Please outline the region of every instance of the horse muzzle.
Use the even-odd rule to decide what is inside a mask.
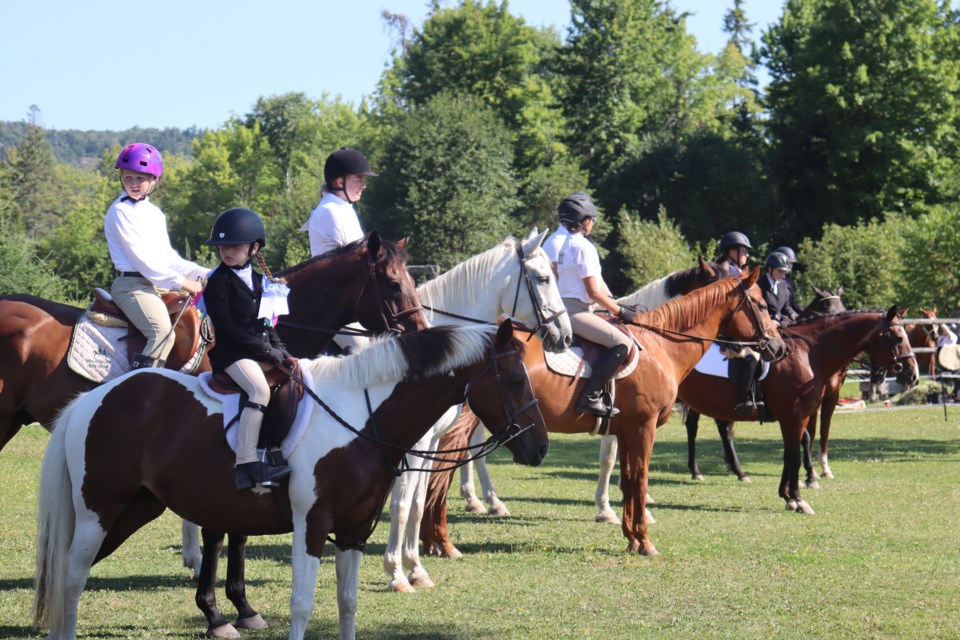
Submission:
[[[759,346],[759,352],[762,360],[766,362],[775,362],[780,360],[787,355],[787,350],[784,341],[778,336],[765,336],[761,340]]]

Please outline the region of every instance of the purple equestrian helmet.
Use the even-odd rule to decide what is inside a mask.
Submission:
[[[161,155],[153,146],[145,143],[132,143],[124,148],[120,153],[114,166],[118,169],[126,169],[148,174],[160,179],[163,169],[163,163]]]

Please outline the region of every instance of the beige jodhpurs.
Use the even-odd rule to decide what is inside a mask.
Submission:
[[[270,399],[270,390],[264,372],[264,367],[272,366],[265,363],[259,363],[250,359],[242,359],[228,366],[224,371],[247,393],[249,401],[266,407]],[[258,461],[257,452],[257,446],[263,415],[262,411],[249,407],[243,407],[241,413],[238,427],[237,464],[241,464]]]
[[[121,276],[115,279],[111,286],[111,295],[115,304],[120,308],[130,321],[147,339],[143,352],[143,356],[166,360],[173,347],[175,342],[167,309],[161,297],[161,291],[156,288],[145,278]]]
[[[613,347],[619,344],[625,345],[628,349],[633,345],[628,336],[605,320],[597,316],[593,312],[598,306],[593,303],[586,303],[576,298],[563,298],[564,305],[567,309],[573,333],[582,338],[607,347]]]

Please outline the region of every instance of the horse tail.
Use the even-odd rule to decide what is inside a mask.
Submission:
[[[445,454],[438,453],[438,458],[434,463],[434,468],[451,467],[447,470],[430,474],[425,505],[425,511],[433,511],[445,498],[453,479],[455,471],[452,467],[452,463],[458,462],[464,457],[464,453],[457,452]],[[465,405],[461,415],[451,428],[441,438],[438,445],[438,452],[464,448],[468,445],[473,432],[478,428],[482,428],[475,414]]]
[[[73,404],[70,404],[57,419],[46,449],[42,464],[39,494],[36,571],[35,575],[34,624],[39,628],[60,628],[63,619],[65,581],[68,565],[68,552],[72,541],[76,517],[72,494],[72,484],[67,465],[65,438]]]

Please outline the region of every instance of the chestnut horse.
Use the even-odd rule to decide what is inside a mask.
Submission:
[[[917,364],[895,305],[885,313],[854,311],[831,316],[816,317],[796,323],[782,331],[789,351],[785,358],[771,367],[766,377],[761,381],[766,407],[779,423],[784,444],[783,469],[779,490],[788,510],[811,514],[814,510],[801,498],[799,483],[802,438],[810,425],[816,419],[817,411],[836,378],[860,353],[866,352],[874,362],[897,370],[904,384],[915,384],[919,376]],[[700,413],[717,419],[733,421],[737,394],[736,383],[728,379],[693,371],[679,386],[679,398]],[[757,421],[759,417],[756,408],[746,420]]]
[[[673,408],[680,382],[702,357],[708,346],[721,332],[733,340],[750,339],[764,343],[763,358],[770,361],[783,355],[784,346],[775,324],[770,319],[756,282],[761,272],[759,268],[741,278],[725,278],[637,317],[628,330],[640,347],[636,369],[616,383],[615,405],[621,412],[611,419],[610,430],[619,439],[623,500],[622,531],[627,539],[629,551],[649,555],[658,553],[649,535],[644,517],[649,463],[657,428],[666,422]],[[554,372],[547,368],[542,351],[534,342],[528,346],[524,359],[550,431],[562,433],[591,433],[596,428],[596,417],[575,412],[576,403],[585,383]],[[446,527],[446,495],[453,472],[435,474],[430,484],[426,515],[420,532],[427,551],[449,556],[460,554],[451,543]],[[466,442],[479,422],[475,419],[452,431],[441,442],[441,449],[450,449]]]
[[[651,282],[631,294],[617,299],[618,304],[645,311],[658,307],[668,301],[714,282],[727,275],[715,263],[704,261],[701,257],[697,266],[672,273]],[[475,465],[468,463],[460,468],[460,494],[466,501],[466,511],[501,516],[509,515],[508,509],[497,495],[484,458],[479,458]],[[487,502],[490,508],[485,508],[475,491],[473,477],[474,465],[481,485],[483,499]],[[475,446],[483,441],[483,429],[476,429],[473,434],[470,443]]]
[[[57,420],[43,460],[39,493],[35,623],[50,628],[49,640],[75,639],[79,599],[93,564],[109,555],[133,533],[168,509],[204,527],[247,535],[275,534],[293,531],[290,639],[303,638],[314,604],[316,578],[324,545],[331,533],[336,547],[337,594],[341,640],[355,638],[359,562],[405,452],[451,405],[467,401],[522,464],[540,465],[548,449],[547,432],[522,361],[523,344],[514,338],[511,322],[499,326],[439,327],[379,339],[353,356],[301,360],[301,367],[313,386],[307,388],[318,402],[301,437],[288,457],[291,473],[287,485],[272,492],[236,491],[233,477],[234,455],[223,436],[223,407],[205,393],[198,379],[172,371],[139,370],[99,387],[71,402]]]

